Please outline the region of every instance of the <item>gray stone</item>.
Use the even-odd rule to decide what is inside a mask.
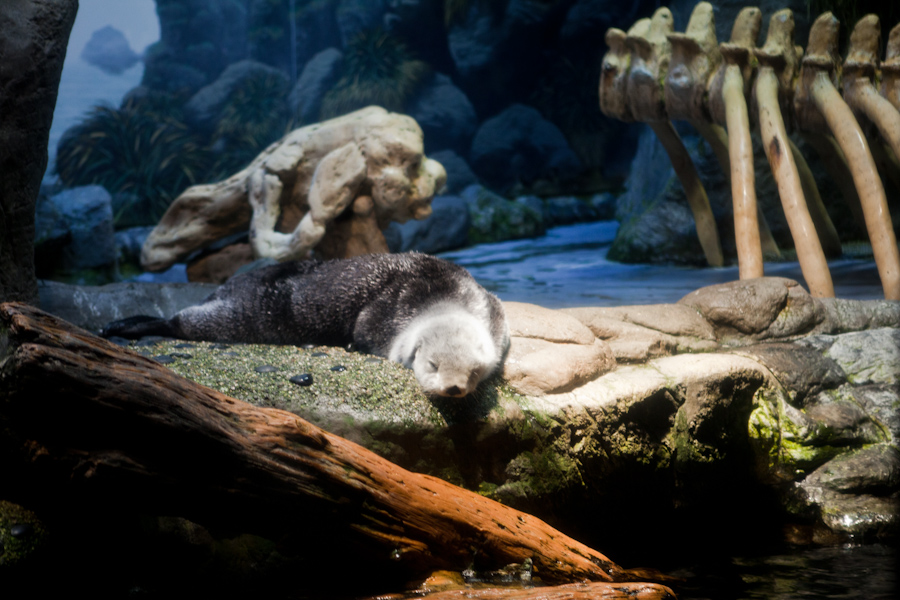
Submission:
[[[98,331],[109,322],[136,315],[144,315],[168,318],[184,308],[199,303],[219,287],[212,284],[187,284],[117,283],[100,286],[77,286],[43,280],[39,286],[41,308],[78,326],[93,331]]]
[[[466,188],[460,195],[468,204],[472,222],[469,238],[470,243],[479,243],[538,236],[544,232],[542,214],[523,204],[508,200],[479,185],[473,185]]]
[[[607,192],[596,194],[589,198],[588,203],[593,209],[598,220],[611,220],[615,218],[616,198],[613,194]]]
[[[260,76],[271,76],[281,78],[287,83],[288,77],[281,71],[252,60],[242,60],[227,67],[215,81],[196,92],[186,104],[184,108],[186,117],[193,125],[207,130],[213,128],[220,117],[222,110],[232,93],[242,85],[248,79]]]
[[[94,32],[82,51],[81,56],[87,62],[111,74],[120,74],[137,63],[141,59],[130,46],[123,33],[114,27],[108,25]]]
[[[338,0],[321,1],[302,3],[297,3],[296,24],[295,22],[296,36],[297,64],[301,66],[306,64],[317,54],[330,47],[340,40],[340,35],[335,12]]]
[[[410,220],[403,224],[392,222],[385,233],[391,252],[419,251],[432,254],[459,248],[467,245],[469,229],[471,225],[468,204],[457,196],[436,196],[432,202],[432,215],[424,220]]]
[[[819,329],[824,333],[841,333],[879,327],[900,327],[900,301],[881,300],[867,301],[833,298],[823,298],[819,300],[824,308],[826,317]]]
[[[444,168],[447,174],[446,193],[451,194],[457,194],[469,186],[480,182],[465,160],[458,154],[451,150],[440,150],[433,153],[427,153],[429,157],[439,162]]]
[[[556,178],[562,180],[576,176],[582,169],[581,163],[558,128],[542,117],[535,108],[521,104],[514,104],[481,124],[473,140],[469,156],[471,167],[488,185],[502,192],[519,182],[527,183],[542,179]]]
[[[889,442],[896,446],[900,443],[900,396],[900,385],[877,385],[857,386],[852,388],[853,398],[866,412],[890,437]]]
[[[238,2],[222,2],[218,0],[181,0],[177,2],[157,2],[157,13],[160,23],[160,40],[149,48],[144,56],[145,66],[143,84],[154,89],[180,93],[185,89],[195,92],[201,87],[215,80],[228,65],[249,57],[248,30],[255,25],[250,17],[255,0],[245,0]]]
[[[120,230],[115,233],[115,240],[117,251],[118,259],[120,263],[131,263],[135,265],[139,265],[141,249],[145,240],[154,227],[152,226],[141,226]]]
[[[95,185],[65,190],[51,197],[49,201],[58,214],[68,225],[71,236],[70,243],[64,248],[62,265],[64,269],[73,270],[108,267],[116,264],[116,251],[110,194],[101,186]]]
[[[800,344],[786,343],[767,343],[742,347],[733,351],[733,353],[754,358],[767,367],[791,395],[791,402],[794,406],[803,407],[808,400],[823,390],[836,388],[847,380],[846,374],[836,362],[813,349]]]
[[[406,112],[417,121],[423,130],[426,155],[439,150],[451,150],[461,153],[467,152],[478,125],[476,113],[469,99],[453,82],[449,77],[441,73],[435,73],[433,77],[409,102]]]
[[[470,2],[460,17],[452,22],[447,33],[447,42],[456,70],[460,74],[464,88],[480,114],[492,114],[518,97],[522,97],[521,91],[533,89],[535,74],[535,66],[543,61],[542,46],[534,41],[555,34],[556,24],[546,17],[553,14],[554,4],[524,0],[510,0],[501,11],[492,3]]]
[[[755,279],[741,280],[704,287],[685,296],[678,303],[692,307],[710,321],[716,329],[719,339],[734,337],[737,333],[751,336],[756,339],[787,338],[812,332],[825,318],[825,311],[820,302],[810,296],[796,281],[775,277],[764,277]]]
[[[300,124],[308,124],[318,121],[322,99],[327,91],[332,87],[339,77],[342,61],[342,53],[335,48],[328,48],[318,53],[307,62],[288,98],[289,106],[292,112],[298,119]]]
[[[35,206],[48,160],[47,146],[69,35],[78,7],[78,0],[31,0],[27,2],[0,2],[0,99],[0,211],[3,217],[0,221],[0,301],[36,302],[38,294],[34,262]]]
[[[848,333],[838,336],[825,354],[840,365],[846,373],[848,380],[857,385],[863,385],[876,383],[893,384],[900,382],[900,329],[883,328],[853,333]]]
[[[882,425],[874,420],[854,397],[853,385],[846,384],[836,389],[821,391],[804,411],[818,431],[816,439],[810,441],[821,445],[852,446],[857,447],[861,445],[886,441],[885,431]]]

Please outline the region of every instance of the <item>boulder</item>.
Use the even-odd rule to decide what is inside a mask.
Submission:
[[[140,59],[139,55],[133,51],[123,33],[114,27],[108,25],[94,32],[82,51],[81,56],[85,61],[111,74],[120,74],[137,63]]]
[[[117,260],[117,256],[110,194],[102,186],[94,185],[65,190],[49,198],[53,210],[67,226],[70,233],[70,240],[64,249],[61,264],[62,268],[69,271],[115,267]]]
[[[515,99],[525,97],[534,86],[537,73],[542,70],[546,58],[542,44],[534,41],[555,37],[557,25],[554,18],[559,8],[552,3],[535,2],[530,0],[512,0],[501,7],[488,3],[470,2],[463,6],[459,15],[451,21],[447,35],[449,50],[463,86],[480,115],[495,113]]]
[[[316,122],[319,117],[322,99],[325,94],[336,82],[340,76],[343,54],[335,48],[331,47],[317,53],[306,63],[288,98],[289,107],[299,123],[306,124]]]
[[[251,26],[250,11],[254,2],[221,2],[217,0],[186,0],[178,2],[158,2],[157,13],[160,23],[160,39],[145,52],[145,70],[142,83],[152,89],[180,93],[186,90],[193,92],[214,81],[228,65],[250,57],[247,32]]]
[[[445,193],[452,194],[458,194],[471,185],[479,183],[478,178],[471,169],[465,159],[455,152],[451,150],[440,150],[430,154],[431,158],[441,163],[444,167],[447,174],[447,179]]]
[[[0,74],[0,170],[0,266],[0,301],[17,300],[34,303],[37,299],[37,284],[34,265],[35,207],[48,159],[47,146],[68,39],[78,7],[78,0],[31,0],[27,2],[4,2],[0,4]]]
[[[219,286],[211,284],[183,283],[114,283],[101,286],[79,286],[43,280],[39,287],[41,308],[83,328],[96,332],[112,321],[136,315],[144,315],[169,318],[182,309],[200,303]]]
[[[407,104],[406,113],[415,119],[422,128],[424,134],[425,152],[431,154],[439,150],[451,150],[463,154],[467,152],[478,125],[476,113],[469,99],[453,82],[449,77],[441,73],[435,73],[429,82],[424,85]]]
[[[529,206],[506,199],[479,185],[470,185],[460,195],[468,205],[472,221],[469,237],[470,243],[480,243],[534,237],[543,234],[544,227],[542,214]]]
[[[469,159],[472,169],[491,187],[501,192],[506,191],[517,183],[528,183],[543,179],[566,179],[578,175],[583,167],[558,128],[542,117],[536,109],[522,104],[514,104],[481,124],[472,142]]]
[[[764,277],[755,279],[741,280],[702,288],[683,297],[678,303],[691,307],[699,312],[715,326],[718,339],[731,338],[736,332],[756,339],[785,338],[810,332],[825,320],[825,310],[821,302],[813,298],[795,280],[773,277]]]
[[[317,54],[335,45],[336,41],[340,39],[340,35],[335,12],[338,0],[325,0],[327,1],[299,3],[296,6],[297,10],[295,20],[297,64],[302,66],[306,64]]]
[[[194,126],[207,131],[212,130],[220,119],[222,110],[235,90],[241,87],[247,80],[258,77],[267,76],[278,78],[284,81],[286,88],[288,79],[284,72],[252,60],[242,60],[228,66],[216,80],[202,88],[193,95],[184,107],[186,119]]]
[[[391,252],[417,251],[432,254],[457,249],[467,245],[471,221],[468,205],[463,199],[455,196],[438,196],[432,202],[432,215],[423,220],[410,220],[405,223],[391,223],[384,233]]]
[[[586,383],[615,368],[616,362],[609,347],[593,335],[589,329],[576,319],[566,314],[526,303],[506,302],[504,306],[509,324],[511,340],[510,350],[504,365],[503,376],[514,389],[523,395],[539,395],[569,391]]]

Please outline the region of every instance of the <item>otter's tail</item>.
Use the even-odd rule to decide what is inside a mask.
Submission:
[[[176,337],[175,330],[170,320],[147,316],[139,315],[112,322],[108,324],[100,331],[100,335],[105,338],[116,337],[120,337],[128,339],[137,339],[142,337],[151,335],[167,337]]]

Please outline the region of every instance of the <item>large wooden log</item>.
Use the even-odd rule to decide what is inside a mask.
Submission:
[[[286,411],[256,407],[179,377],[152,360],[115,345],[25,304],[0,304],[0,479],[27,478],[28,486],[12,486],[27,493],[26,502],[96,502],[130,506],[151,514],[172,514],[278,539],[302,537],[309,553],[345,564],[363,564],[380,573],[408,579],[436,569],[492,568],[531,559],[539,576],[546,582],[598,581],[611,582],[632,581],[640,577],[536,518],[430,476],[409,472],[349,441],[329,433]],[[657,586],[660,598],[672,593],[663,586]]]

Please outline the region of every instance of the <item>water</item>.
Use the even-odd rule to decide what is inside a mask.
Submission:
[[[897,548],[883,544],[797,549],[788,552],[735,558],[726,557],[708,558],[696,566],[669,572],[685,579],[685,583],[672,585],[681,600],[827,600],[835,599],[896,600],[900,595],[898,590],[896,568],[898,557]]]
[[[658,265],[628,265],[607,260],[606,255],[618,228],[617,222],[604,221],[553,228],[542,238],[479,245],[458,251],[443,253],[442,257],[466,267],[480,283],[506,301],[528,302],[551,308],[582,306],[614,306],[644,304],[673,303],[699,287],[739,280],[738,267],[708,268],[695,268]],[[852,299],[879,299],[884,297],[874,260],[841,259],[829,262],[837,297]],[[785,277],[805,283],[798,262],[765,264],[765,275]]]

